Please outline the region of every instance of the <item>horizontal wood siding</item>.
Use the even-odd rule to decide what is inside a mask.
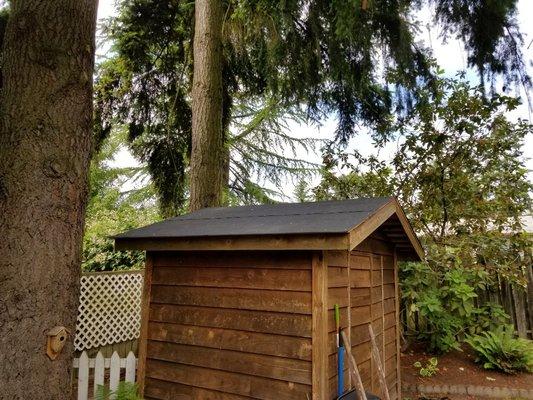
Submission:
[[[382,364],[384,365],[387,383],[391,399],[399,399],[399,369],[398,332],[396,274],[394,249],[384,238],[376,234],[365,240],[350,253],[350,271],[351,283],[350,294],[352,351],[356,358],[357,363],[364,366],[362,374],[363,383],[366,389],[382,397],[378,376],[378,371],[374,361],[371,356],[371,347],[367,324],[371,323],[379,350]]]
[[[330,400],[336,398],[337,388],[337,358],[336,335],[334,312],[334,307],[337,303],[340,308],[340,325],[342,329],[350,328],[350,281],[348,259],[349,251],[327,251],[325,254],[325,261],[328,268],[328,371],[328,395]],[[350,387],[350,380],[347,361],[344,366],[345,370],[344,391]]]
[[[234,252],[174,252],[154,253],[149,324],[147,335],[145,397],[155,399],[306,399],[311,397],[312,370],[311,331],[312,327],[311,252],[280,252],[240,251]]]

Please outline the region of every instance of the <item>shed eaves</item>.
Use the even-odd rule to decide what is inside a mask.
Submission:
[[[379,197],[375,198],[361,198],[352,200],[316,202],[312,203],[284,203],[278,204],[205,209],[182,216],[173,218],[141,228],[128,231],[114,237],[118,239],[188,238],[201,237],[263,235],[308,234],[335,234],[346,233],[363,222],[383,206],[395,199],[391,197]]]

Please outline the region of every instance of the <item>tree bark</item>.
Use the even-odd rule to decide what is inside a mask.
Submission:
[[[87,190],[87,175],[90,157],[92,128],[92,82],[97,0],[15,0],[10,2],[11,8],[3,46],[2,87],[0,97],[0,377],[1,399],[48,399],[61,400],[70,398],[70,375],[79,289],[81,246]],[[59,356],[53,361],[46,356],[47,332],[55,326],[65,326],[71,334]]]
[[[222,117],[223,112],[222,79],[222,22],[223,16],[221,0],[196,0],[195,5],[194,65],[194,71],[192,93],[192,146],[190,166],[190,210],[194,211],[206,207],[215,207],[221,205],[222,189],[223,130]]]

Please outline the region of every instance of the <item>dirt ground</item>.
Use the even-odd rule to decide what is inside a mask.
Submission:
[[[522,373],[514,375],[510,375],[498,372],[483,369],[482,367],[474,362],[475,356],[470,349],[465,347],[462,352],[458,351],[453,351],[445,355],[438,357],[438,366],[439,370],[433,377],[425,378],[420,376],[417,369],[413,365],[417,360],[425,365],[431,356],[425,352],[423,345],[417,345],[410,348],[406,353],[402,353],[401,361],[402,373],[402,383],[406,385],[423,384],[435,385],[444,384],[469,385],[491,387],[504,387],[516,389],[533,389],[533,374]],[[476,398],[472,396],[465,396],[449,395],[446,399],[455,400],[470,400]],[[416,400],[418,398],[411,393],[404,393],[404,398],[409,397]],[[436,396],[431,399],[441,399],[441,397]]]

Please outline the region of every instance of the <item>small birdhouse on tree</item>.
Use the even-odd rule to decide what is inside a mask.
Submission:
[[[55,360],[63,348],[68,338],[70,332],[66,328],[62,326],[57,326],[47,331],[47,346],[46,353],[51,360]]]

